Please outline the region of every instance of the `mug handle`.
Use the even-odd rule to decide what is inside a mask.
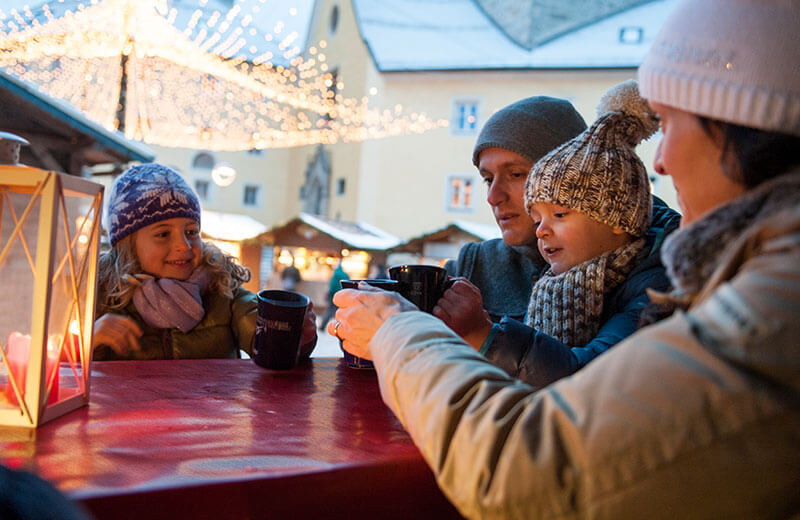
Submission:
[[[447,277],[449,278],[445,281],[444,286],[443,292],[447,291],[449,289],[454,285],[458,278],[459,277]]]

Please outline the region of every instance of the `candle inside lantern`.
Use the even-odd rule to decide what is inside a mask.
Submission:
[[[80,362],[80,333],[81,335],[80,327],[77,320],[73,319],[70,322],[67,335],[67,339],[61,354],[61,361],[65,362],[69,361],[69,355],[71,355],[74,362]]]
[[[13,375],[21,393],[24,397],[27,368],[30,356],[31,336],[14,331],[9,334],[7,345],[7,355],[9,376]],[[48,397],[48,404],[58,401],[59,386],[58,367],[58,348],[52,341],[48,340],[47,349],[46,374],[46,385],[53,379],[52,388]],[[6,395],[11,404],[18,404],[17,396],[9,380],[6,390]]]

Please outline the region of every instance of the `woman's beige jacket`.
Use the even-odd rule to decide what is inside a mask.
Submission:
[[[800,204],[750,227],[726,249],[723,261],[690,309],[638,332],[576,374],[537,392],[489,364],[438,320],[420,312],[399,313],[386,321],[370,343],[384,400],[404,424],[434,472],[443,491],[465,516],[475,518],[784,518],[800,511]]]

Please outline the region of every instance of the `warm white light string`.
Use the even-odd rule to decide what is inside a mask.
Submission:
[[[284,23],[278,22],[269,34],[261,32],[251,24],[258,9],[268,8],[252,1],[245,12],[238,2],[228,12],[195,10],[182,30],[173,25],[179,13],[164,0],[93,0],[85,5],[53,0],[32,12],[30,8],[0,12],[0,68],[39,86],[51,96],[68,101],[107,128],[118,129],[117,108],[121,78],[121,55],[127,55],[127,91],[124,132],[131,139],[164,146],[227,150],[284,147],[342,141],[357,141],[422,132],[447,125],[447,120],[433,120],[424,114],[409,112],[400,105],[384,110],[369,107],[369,97],[348,98],[334,92],[341,89],[341,82],[334,87],[324,53],[325,42],[309,49],[305,59],[295,45],[297,32],[285,33]],[[245,33],[251,40],[258,37],[266,42],[260,47],[248,42]],[[54,16],[52,4],[60,9],[60,16]],[[276,57],[268,47],[282,54]]]

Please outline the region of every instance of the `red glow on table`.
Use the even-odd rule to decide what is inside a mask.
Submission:
[[[12,438],[10,433],[0,430],[0,463],[13,462],[38,474],[87,507],[96,518],[200,519],[233,518],[460,518],[442,495],[431,472],[405,430],[381,400],[374,372],[349,369],[340,359],[314,359],[288,371],[267,371],[248,360],[199,360],[127,362],[92,362],[90,404],[38,427],[33,439]]]

